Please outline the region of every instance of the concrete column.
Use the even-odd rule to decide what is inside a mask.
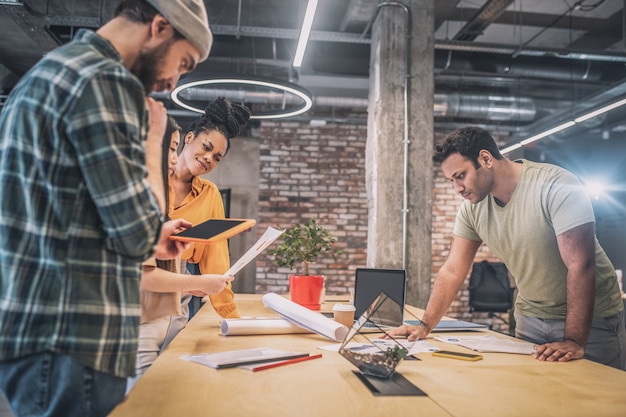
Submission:
[[[403,3],[394,1],[384,2],[372,27],[372,48],[370,68],[370,87],[367,143],[366,148],[366,176],[368,200],[368,266],[379,268],[405,268],[407,272],[407,303],[424,308],[430,294],[431,270],[431,233],[433,178],[433,134],[434,0],[407,0]],[[405,143],[407,147],[406,187],[409,192],[404,193]],[[405,117],[405,82],[409,82],[406,97],[409,117]],[[405,6],[410,18],[408,38]],[[408,63],[405,57],[408,46]]]

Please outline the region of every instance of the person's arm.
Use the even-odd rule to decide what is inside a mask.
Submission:
[[[408,335],[408,340],[411,341],[425,338],[440,320],[447,310],[459,291],[466,277],[471,266],[476,253],[482,242],[470,240],[457,236],[453,236],[449,255],[437,274],[429,300],[424,314],[422,318],[422,322],[419,326],[405,325],[401,326],[391,331],[390,335],[395,336]]]
[[[563,362],[584,357],[584,351],[588,340],[593,314],[595,295],[595,246],[594,223],[587,223],[565,232],[557,236],[557,241],[561,257],[568,270],[567,277],[567,291],[566,295],[567,309],[563,341],[548,343],[537,347],[535,357],[540,360]]]
[[[230,268],[230,259],[228,245],[227,241],[221,241],[214,244],[204,245],[199,264],[200,272],[204,274],[207,273],[222,274]],[[234,298],[235,298],[232,288],[232,283],[229,283],[220,293],[209,295],[209,299],[216,312],[223,318],[240,318]],[[225,216],[222,199],[218,189],[214,186],[210,200],[209,218],[224,218]]]
[[[209,245],[204,245],[204,248],[199,266],[201,273],[213,273],[222,274],[230,268],[229,252],[227,243],[224,241]],[[209,299],[211,304],[217,313],[223,318],[240,318],[234,298],[234,293],[232,290],[232,283],[229,283],[219,294],[210,294]]]
[[[159,293],[180,292],[189,292],[198,291],[204,294],[216,294],[221,292],[234,277],[214,274],[196,275],[181,274],[150,266],[144,266],[141,282],[141,289]]]
[[[167,112],[162,102],[157,101],[150,97],[146,99],[147,108],[149,115],[149,125],[146,143],[146,165],[148,174],[147,179],[151,190],[158,202],[162,212],[166,213],[165,200],[165,193],[163,180],[162,161],[162,156],[163,150],[162,145],[163,137],[165,133],[167,124]]]

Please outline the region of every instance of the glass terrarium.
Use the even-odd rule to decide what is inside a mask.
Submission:
[[[340,348],[339,353],[358,368],[362,374],[379,378],[390,378],[398,365],[406,356],[414,342],[409,342],[405,339],[397,339],[389,335],[388,331],[402,324],[404,309],[395,301],[384,293],[381,293],[364,313],[354,323]]]

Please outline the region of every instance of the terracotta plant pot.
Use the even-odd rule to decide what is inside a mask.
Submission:
[[[312,310],[320,311],[324,287],[324,276],[314,276],[310,275],[306,276],[300,275],[289,275],[289,281],[291,301],[306,307]]]

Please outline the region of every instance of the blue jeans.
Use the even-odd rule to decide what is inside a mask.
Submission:
[[[105,416],[119,403],[124,399],[126,378],[120,378],[97,371],[82,364],[75,357],[49,352],[46,352],[0,362],[0,389],[6,396],[16,416],[49,417],[94,417]]]
[[[626,332],[623,311],[615,315],[603,318],[592,318],[590,333],[585,352],[585,358],[606,365],[626,371]],[[542,344],[564,340],[565,320],[556,320],[542,319],[525,316],[515,312],[516,328],[516,337],[537,344]]]

